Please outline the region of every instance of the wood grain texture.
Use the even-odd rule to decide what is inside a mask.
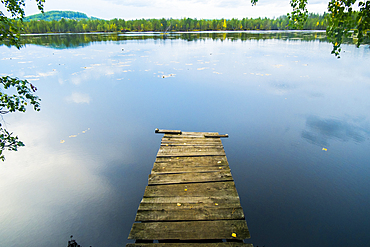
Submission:
[[[187,173],[165,174],[150,174],[149,176],[148,183],[149,185],[170,184],[185,183],[202,182],[229,181],[233,181],[233,179],[230,171],[217,171],[215,172],[193,172]]]
[[[156,222],[138,223],[134,223],[128,238],[130,239],[153,240],[195,240],[218,239],[234,239],[241,240],[250,238],[249,231],[245,220],[220,220],[216,221],[192,221],[170,222]]]
[[[253,244],[249,244],[237,242],[221,242],[217,243],[130,243],[125,246],[127,247],[253,247]]]
[[[192,165],[197,166],[202,166],[217,165],[219,164],[224,165],[228,165],[227,159],[225,155],[220,155],[222,156],[208,156],[188,157],[158,157],[156,158],[155,163],[165,163],[172,164],[172,166]]]
[[[180,203],[182,207],[195,207],[196,205],[200,205],[200,207],[236,207],[240,206],[240,201],[239,196],[218,197],[214,196],[199,196],[195,197],[189,196],[174,196],[172,197],[143,197],[139,207],[139,209],[146,204],[158,205],[160,208],[160,204],[167,204],[165,205],[171,204],[174,206]],[[158,209],[157,207],[153,210]]]
[[[155,129],[155,133],[171,134],[182,134],[182,131],[180,130],[168,130],[158,129],[159,128]]]
[[[211,147],[210,146],[204,147],[184,146],[161,146],[159,150],[158,149],[157,157],[161,157],[166,156],[166,157],[171,156],[201,156],[220,155],[225,155],[225,153],[223,147],[219,147],[215,146]]]
[[[229,137],[228,134],[205,134],[204,137],[209,138],[227,138]]]
[[[199,196],[202,197],[206,196],[229,197],[234,197],[238,196],[235,186],[234,181],[228,181],[226,182],[220,182],[200,183],[178,184],[159,185],[151,186],[147,186],[144,193],[144,197],[156,197],[160,196],[164,197],[183,196],[188,196],[195,197]]]
[[[163,143],[162,142],[161,147],[185,147],[202,148],[208,148],[206,147],[213,148],[211,147],[219,148],[223,148],[223,146],[217,143],[186,143],[180,142],[182,143]]]
[[[223,146],[198,146],[188,145],[182,146],[176,145],[174,146],[161,146],[158,152],[160,155],[160,153],[173,152],[195,152],[200,151],[207,152],[207,151],[211,152],[215,152],[224,151]]]
[[[153,221],[173,221],[208,220],[239,220],[244,219],[244,215],[242,207],[229,208],[213,207],[203,207],[191,208],[192,207],[185,208],[180,205],[175,208],[155,210],[138,210],[135,221],[140,221],[144,222]]]
[[[190,143],[194,144],[198,143],[203,144],[217,144],[222,145],[222,143],[220,139],[218,138],[199,138],[191,137],[193,138],[188,137],[190,138],[163,138],[161,142],[161,143],[165,144],[172,143]]]
[[[170,165],[161,163],[163,164],[154,164],[151,174],[162,174],[181,173],[202,172],[212,172],[219,171],[221,170],[230,172],[230,168],[227,166],[223,166],[219,164],[214,166],[188,166],[188,165],[181,167],[176,166],[174,167]]]

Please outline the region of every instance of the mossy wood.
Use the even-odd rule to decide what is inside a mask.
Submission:
[[[237,242],[220,242],[218,243],[154,243],[156,244],[150,243],[135,243],[127,244],[126,247],[153,247],[151,246],[160,247],[253,247],[253,245],[252,244],[248,244]]]
[[[220,137],[228,137],[214,132],[183,132],[179,130],[162,130],[156,129],[155,133],[164,133],[160,147],[141,202],[139,206],[135,221],[129,235],[129,239],[136,239],[136,244],[129,244],[125,246],[167,246],[171,247],[180,246],[253,246],[249,244],[243,244],[243,239],[251,238],[249,232],[244,215],[231,173]],[[160,243],[153,243],[154,239]]]
[[[242,240],[250,237],[249,232],[245,230],[247,227],[245,219],[241,220],[222,220],[200,221],[189,221],[167,222],[166,221],[160,222],[156,222],[134,223],[128,239],[134,239],[151,240],[155,239],[162,240],[198,240],[221,239],[233,239]]]

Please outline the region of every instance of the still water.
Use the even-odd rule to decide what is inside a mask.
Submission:
[[[245,33],[231,33],[175,34],[165,37],[159,34],[95,34],[27,36],[22,40],[27,46],[19,50],[0,45],[0,74],[16,76],[31,81],[38,89],[38,94],[42,100],[41,111],[5,115],[3,124],[27,145],[16,152],[6,152],[6,161],[0,164],[0,246],[66,246],[71,234],[81,246],[124,246],[145,188],[162,136],[154,134],[154,128],[177,129],[185,131],[214,131],[230,134],[223,142],[251,234],[251,239],[245,241],[256,246],[366,246],[370,241],[370,69],[370,51],[368,45],[357,48],[351,45],[344,45],[341,60],[330,54],[331,45],[325,41],[325,33],[287,32],[268,33],[249,32]]]

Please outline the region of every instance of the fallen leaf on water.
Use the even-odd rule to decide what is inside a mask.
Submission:
[[[64,143],[65,141],[66,140],[61,140],[60,143]]]
[[[162,78],[165,78],[172,77],[176,74],[171,74],[167,75],[162,75]]]

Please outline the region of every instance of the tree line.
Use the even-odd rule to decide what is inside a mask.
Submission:
[[[19,27],[23,28],[23,33],[70,33],[93,32],[109,32],[126,31],[141,32],[154,31],[158,32],[173,31],[222,31],[231,30],[235,31],[244,30],[289,30],[293,29],[289,25],[289,20],[287,16],[282,16],[275,19],[264,18],[222,19],[194,19],[190,18],[174,19],[146,19],[126,20],[122,19],[102,20],[94,20],[84,19],[80,20],[70,19],[65,19],[49,21],[42,20],[25,22],[18,22]],[[308,17],[303,26],[304,30],[325,30],[327,25],[326,14],[315,14],[311,13]]]

